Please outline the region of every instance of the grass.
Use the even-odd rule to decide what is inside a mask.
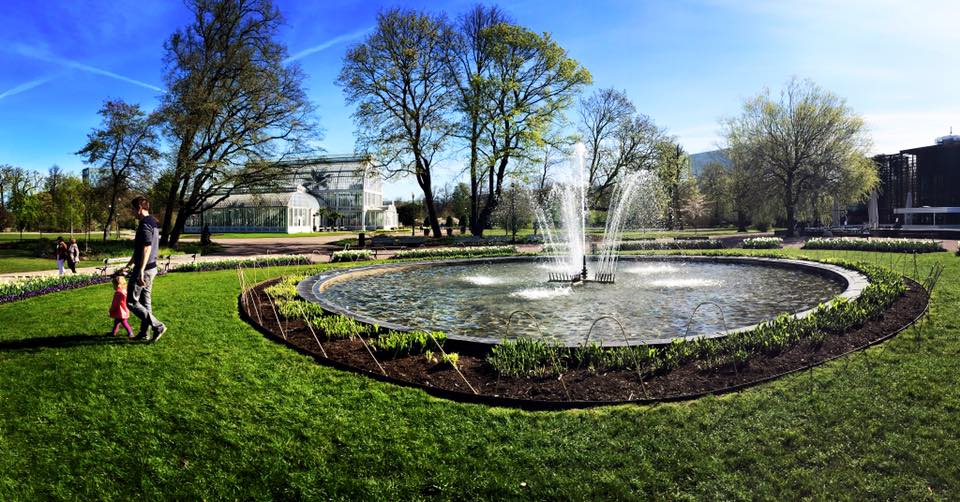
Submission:
[[[0,249],[0,274],[37,271],[56,269],[56,261],[49,258],[37,258],[31,253],[27,251],[15,249]]]
[[[960,491],[960,388],[955,384],[960,365],[960,260],[944,253],[918,257],[920,270],[941,259],[947,268],[932,302],[929,326],[918,343],[909,332],[863,354],[730,396],[649,407],[623,406],[580,411],[535,413],[456,403],[320,365],[260,336],[236,316],[238,287],[234,271],[168,275],[158,279],[154,297],[159,317],[171,326],[170,334],[155,345],[115,343],[107,337],[110,287],[91,287],[0,306],[0,469],[0,499],[300,499],[527,498],[580,499],[950,499]],[[874,253],[783,250],[776,253],[893,262],[897,257]],[[259,273],[278,276],[298,269],[278,268]]]

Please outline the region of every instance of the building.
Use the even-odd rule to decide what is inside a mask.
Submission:
[[[394,229],[398,221],[395,205],[383,205],[382,181],[378,175],[371,173],[368,159],[355,155],[333,155],[285,161],[278,163],[285,173],[269,187],[233,193],[212,208],[189,217],[184,230],[189,233],[200,233],[204,225],[208,225],[211,232],[270,232],[295,233],[316,231],[329,228],[362,230],[379,228]]]
[[[937,139],[934,145],[904,150],[897,154],[875,156],[874,160],[877,165],[880,178],[880,188],[869,204],[876,204],[875,220],[869,222],[874,226],[893,226],[905,230],[960,230],[960,136],[951,134]]]
[[[732,162],[729,157],[727,149],[718,149],[689,155],[691,169],[691,173],[695,178],[699,178],[707,166],[711,164],[718,164],[728,169],[732,167]]]

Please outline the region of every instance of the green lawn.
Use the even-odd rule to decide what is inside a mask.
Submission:
[[[110,288],[105,285],[0,305],[0,500],[71,499],[383,499],[451,498],[582,499],[952,499],[960,492],[960,316],[960,261],[949,253],[920,256],[921,270],[940,259],[947,265],[920,343],[909,332],[861,355],[831,363],[816,370],[725,397],[648,407],[624,406],[570,412],[528,412],[455,403],[323,366],[259,335],[240,320],[236,312],[238,288],[235,271],[168,275],[158,279],[155,295],[158,316],[170,325],[170,334],[155,345],[119,343],[108,337]],[[789,255],[859,257],[864,253],[785,251]]]
[[[33,253],[21,250],[0,249],[0,274],[5,273],[25,272],[34,271],[47,270],[56,268],[56,261],[49,258],[40,258],[33,256]]]

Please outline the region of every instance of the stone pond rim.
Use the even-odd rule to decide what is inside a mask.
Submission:
[[[327,313],[346,316],[364,324],[379,326],[383,329],[406,332],[418,330],[412,327],[355,313],[325,298],[321,292],[328,286],[363,275],[386,273],[412,268],[519,262],[540,262],[545,258],[528,256],[513,256],[437,261],[425,261],[390,263],[327,271],[305,279],[298,284],[297,291],[300,297],[321,306]],[[622,255],[619,259],[623,261],[649,261],[653,262],[672,261],[688,261],[743,264],[784,268],[793,268],[828,277],[843,285],[844,290],[836,296],[852,300],[857,299],[869,282],[862,273],[831,264],[800,260],[742,256],[665,255]],[[492,346],[500,344],[503,337],[488,337],[466,336],[447,333],[447,339],[461,350],[475,353],[488,351]],[[716,338],[753,329],[757,324],[739,328],[689,336],[641,340],[630,340],[629,346],[646,345],[655,346],[668,344],[677,339]],[[629,345],[622,340],[605,341],[603,346],[612,347]],[[806,310],[790,314],[798,317],[805,317],[814,311],[816,306]],[[577,347],[580,343],[564,343],[568,347]]]

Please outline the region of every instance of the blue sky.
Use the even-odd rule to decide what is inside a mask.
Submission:
[[[807,77],[847,99],[850,106],[867,119],[877,153],[930,144],[934,138],[960,126],[960,2],[953,0],[930,1],[796,0],[790,2],[741,0],[610,1],[524,1],[499,3],[519,24],[550,34],[594,75],[595,86],[624,88],[637,107],[678,138],[689,152],[707,151],[719,144],[718,120],[737,113],[743,100],[768,87],[777,90],[791,76]],[[7,0],[2,8],[4,24],[0,40],[0,162],[44,171],[54,163],[76,173],[84,164],[72,153],[82,148],[87,133],[100,122],[96,112],[106,98],[121,98],[153,109],[161,92],[163,44],[172,31],[190,20],[185,5],[175,0],[105,1],[52,1]],[[322,145],[330,154],[353,151],[353,124],[339,88],[334,85],[344,51],[371,27],[380,8],[397,5],[441,11],[454,18],[476,2],[468,1],[399,2],[331,0],[320,2],[276,1],[287,21],[280,37],[308,75],[308,93],[316,105],[325,136]],[[411,180],[398,180],[384,186],[387,197],[406,197],[417,188]],[[460,171],[453,160],[440,171],[441,183],[455,179]]]

